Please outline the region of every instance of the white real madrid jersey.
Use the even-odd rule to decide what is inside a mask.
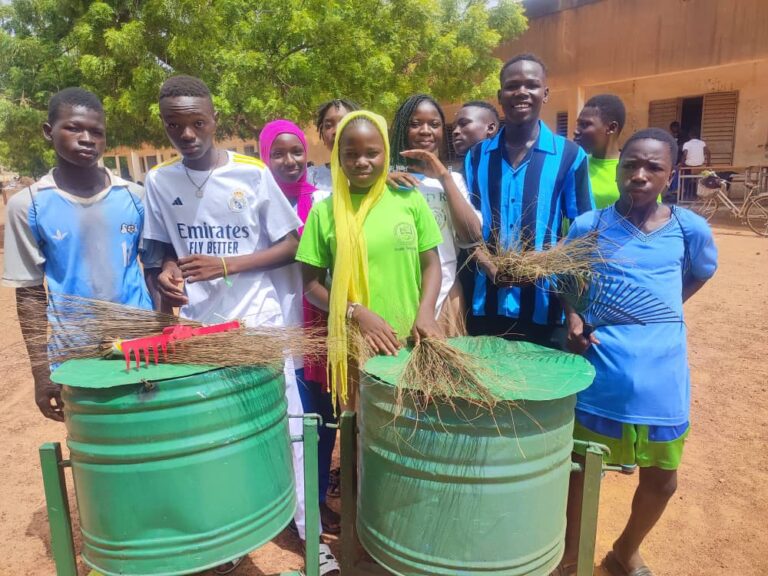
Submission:
[[[147,174],[146,185],[144,238],[171,244],[179,257],[199,254],[220,257],[247,255],[265,249],[299,227],[301,223],[265,164],[258,159],[229,152],[227,163],[211,172],[189,170],[177,159],[160,165]],[[216,323],[234,319],[246,320],[247,325],[258,326],[282,316],[279,296],[267,271],[251,270],[230,276],[231,287],[221,278],[209,281],[187,284],[185,288],[190,303],[181,309],[181,316],[207,323]],[[196,188],[205,182],[201,195]]]

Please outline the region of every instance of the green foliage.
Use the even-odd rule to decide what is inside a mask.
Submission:
[[[202,77],[211,88],[219,114],[222,134],[252,137],[266,121],[281,116],[308,123],[318,103],[342,95],[389,116],[403,99],[416,92],[426,92],[443,101],[492,96],[497,86],[496,76],[500,63],[491,53],[501,42],[520,35],[527,25],[521,4],[513,0],[500,0],[491,8],[482,0],[380,0],[372,2],[350,2],[346,0],[127,0],[14,0],[10,6],[0,6],[0,141],[8,145],[1,161],[24,173],[52,161],[39,129],[48,98],[59,89],[76,84],[92,90],[104,100],[110,144],[138,145],[142,142],[165,143],[165,137],[157,114],[156,95],[162,80],[177,72]]]

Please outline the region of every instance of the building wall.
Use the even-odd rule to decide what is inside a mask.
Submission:
[[[669,98],[697,96],[712,92],[739,91],[739,99],[733,163],[737,165],[765,164],[768,160],[768,0],[604,0],[532,19],[525,34],[518,39],[501,47],[497,53],[502,60],[522,52],[534,52],[547,63],[550,97],[541,117],[553,127],[557,112],[568,111],[570,134],[584,101],[594,94],[608,92],[618,94],[627,105],[628,117],[624,138],[634,131],[647,126],[649,101]]]
[[[105,159],[120,157],[126,158],[130,177],[134,182],[143,182],[146,174],[146,159],[143,163],[142,160],[152,156],[156,157],[158,163],[166,161],[178,155],[174,148],[168,147],[157,148],[149,145],[144,145],[140,148],[115,147],[109,150],[104,155]],[[317,164],[327,162],[330,155],[318,138],[316,129],[312,126],[305,128],[308,146],[308,160],[313,161]],[[226,139],[217,142],[217,146],[243,154],[250,155],[258,157],[259,149],[257,140]],[[112,160],[106,160],[111,164]]]

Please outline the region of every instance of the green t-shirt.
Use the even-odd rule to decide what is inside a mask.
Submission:
[[[363,226],[368,256],[368,277],[370,296],[370,309],[381,316],[402,336],[408,335],[417,314],[420,300],[421,284],[421,271],[419,254],[437,246],[442,242],[442,234],[423,195],[417,191],[394,191],[387,187],[378,203],[370,211]],[[336,251],[336,242],[332,198],[328,198],[313,207],[306,221],[296,257],[297,260],[313,266],[332,270]],[[359,208],[364,195],[352,194],[352,203],[355,210]]]
[[[596,158],[590,155],[588,161],[590,182],[595,203],[597,209],[601,209],[614,204],[619,197],[619,191],[616,181],[616,176],[619,159],[602,159]]]

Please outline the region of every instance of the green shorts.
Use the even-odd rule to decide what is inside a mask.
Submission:
[[[600,443],[610,448],[610,455],[605,456],[604,460],[606,464],[625,466],[656,467],[666,470],[676,470],[680,465],[685,441],[690,428],[689,423],[677,426],[654,426],[624,423],[577,410],[573,437],[577,440]],[[585,451],[583,447],[575,446],[573,452],[583,455]]]

